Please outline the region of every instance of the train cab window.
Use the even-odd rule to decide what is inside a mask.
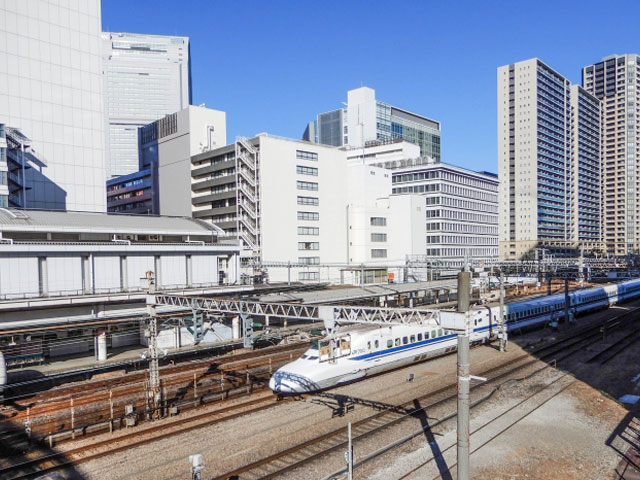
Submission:
[[[411,335],[410,338],[410,343],[414,343],[416,340],[416,339],[415,335]]]
[[[417,334],[417,339],[418,341],[422,341],[422,333],[418,333],[420,334]]]
[[[376,349],[380,348],[379,347],[379,340],[376,339],[374,343],[375,350]]]
[[[408,337],[404,336],[402,340],[403,340],[403,344],[406,345],[408,342]]]
[[[387,348],[391,348],[393,345],[393,340],[389,339],[388,341],[387,339]]]
[[[395,341],[395,346],[400,346],[401,344],[401,340],[400,338],[396,338]]]

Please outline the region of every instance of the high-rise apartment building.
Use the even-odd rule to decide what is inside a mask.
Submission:
[[[104,111],[100,45],[101,25],[100,0],[42,0],[35,2],[19,0],[5,0],[0,6],[0,122],[22,133],[19,137],[30,138],[30,145],[20,145],[20,151],[25,151],[24,207],[35,208],[105,211]]]
[[[441,155],[440,145],[441,141],[441,127],[439,122],[380,101],[375,99],[375,91],[367,86],[348,91],[346,107],[324,113],[319,114],[315,122],[311,122],[307,127],[303,135],[304,140],[326,145],[361,147],[370,142],[383,141],[401,139],[419,146],[421,155],[431,157],[436,161],[440,161]]]
[[[138,170],[138,128],[148,124],[169,114],[185,109],[191,102],[191,84],[189,58],[189,39],[185,37],[103,32],[102,37],[102,48],[105,97],[105,112],[108,126],[107,139],[107,173],[108,177],[130,174]]]
[[[637,139],[637,128],[640,118],[640,111],[636,92],[640,89],[640,56],[632,54],[606,56],[601,61],[583,68],[583,87],[596,97],[602,101],[603,117],[602,131],[603,135],[603,211],[604,237],[608,251],[617,255],[624,255],[630,253],[640,253],[640,217],[637,210],[640,206],[640,187],[638,173],[640,168]]]
[[[579,86],[572,86],[568,80],[538,59],[531,59],[498,68],[498,159],[500,184],[499,191],[499,224],[500,256],[504,259],[519,259],[526,256],[535,257],[535,249],[539,247],[557,250],[577,249],[602,250],[600,202],[600,101]]]

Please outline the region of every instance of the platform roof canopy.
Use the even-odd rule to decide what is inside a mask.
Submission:
[[[200,220],[187,217],[156,216],[150,215],[134,215],[88,212],[49,210],[40,210],[0,208],[0,232],[35,232],[58,233],[129,234],[207,237],[220,235],[224,232],[214,225]]]

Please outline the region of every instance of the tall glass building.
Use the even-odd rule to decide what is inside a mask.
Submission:
[[[557,251],[602,250],[602,239],[600,209],[600,101],[580,87],[571,85],[568,80],[538,59],[531,59],[498,68],[498,156],[500,187],[499,192],[499,222],[500,256],[504,259],[534,258],[538,248],[548,248]]]
[[[640,203],[640,189],[638,181],[638,170],[640,166],[640,158],[638,154],[637,127],[640,120],[640,112],[638,105],[637,92],[640,88],[640,56],[633,54],[607,56],[599,62],[583,67],[583,87],[596,97],[602,101],[603,117],[603,211],[604,235],[608,251],[617,255],[636,254],[640,253],[640,218],[638,214]]]
[[[428,156],[438,163],[441,159],[441,126],[439,122],[410,112],[375,99],[375,91],[367,87],[362,87],[348,92],[347,107],[319,114],[315,122],[310,122],[302,139],[326,145],[360,147],[370,142],[401,139],[419,146],[421,156]]]
[[[189,39],[184,37],[102,32],[103,71],[105,84],[105,111],[108,126],[107,137],[107,177],[111,178],[132,173],[138,171],[138,128],[153,122],[167,115],[185,109],[191,102],[191,84],[189,57]]]

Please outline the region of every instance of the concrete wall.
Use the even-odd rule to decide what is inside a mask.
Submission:
[[[262,259],[268,261],[288,261],[297,262],[300,257],[319,257],[321,263],[346,263],[346,239],[347,171],[344,151],[334,148],[303,142],[284,140],[272,137],[260,136],[260,184],[262,247]],[[273,269],[270,273],[270,281],[287,281],[287,269]],[[296,159],[296,150],[318,153],[318,161]],[[298,205],[297,196],[314,197],[319,199],[319,206]],[[318,168],[318,176],[296,174],[297,165]],[[298,211],[319,213],[319,221],[298,220]],[[318,183],[318,191],[301,190],[297,188],[297,181]],[[298,242],[319,242],[320,250],[298,250]],[[299,235],[298,227],[319,227],[319,235]],[[292,269],[292,280],[298,281],[300,272],[320,272],[311,266],[307,269]]]
[[[191,202],[191,156],[226,144],[226,116],[225,112],[199,107],[191,106],[177,113],[178,121],[178,128],[176,133],[162,138],[158,141],[158,189],[160,214],[166,215],[191,216],[192,209]]]
[[[85,0],[72,7],[70,2],[7,0],[3,5],[0,27],[0,122],[19,129],[32,140],[33,149],[27,156],[32,167],[26,171],[27,191],[27,207],[93,211],[106,211],[105,179],[103,93],[100,50],[101,12],[99,0]]]

